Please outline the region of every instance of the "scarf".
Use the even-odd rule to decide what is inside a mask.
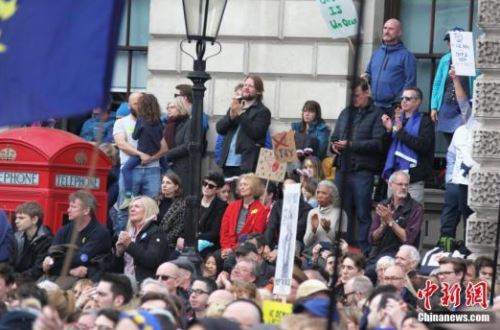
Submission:
[[[387,181],[392,173],[398,170],[403,170],[407,171],[411,168],[417,167],[418,162],[418,154],[398,139],[394,137],[396,133],[393,133],[393,139],[388,153],[382,176]],[[418,136],[422,115],[419,111],[415,111],[408,120],[403,128],[406,133],[412,136]],[[401,120],[403,120],[405,114],[401,112]]]
[[[165,126],[164,134],[164,138],[166,142],[169,149],[171,149],[176,146],[175,145],[175,135],[177,126],[187,117],[184,116],[176,116],[178,117],[169,118]]]

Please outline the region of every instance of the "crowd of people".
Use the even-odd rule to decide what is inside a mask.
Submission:
[[[416,86],[416,59],[401,41],[401,23],[392,18],[384,24],[383,45],[375,51],[365,73],[352,85],[352,101],[341,113],[332,129],[323,121],[320,103],[310,100],[303,105],[301,121],[292,124],[299,160],[287,164],[287,173],[283,183],[266,182],[254,174],[261,148],[270,147],[271,112],[264,103],[264,83],[259,76],[249,75],[235,89],[227,113],[217,121],[216,161],[221,170],[203,176],[195,249],[197,258],[187,254],[184,236],[191,219],[186,219],[186,184],[189,179],[189,128],[191,124],[192,91],[188,85],[177,85],[173,100],[167,104],[166,120],[154,95],[134,92],[116,114],[96,110],[81,132],[88,141],[106,141],[100,147],[110,158],[114,167],[109,176],[108,219],[96,219],[97,202],[90,190],[80,190],[69,194],[68,222],[54,233],[44,225],[43,208],[30,200],[16,207],[14,223],[0,210],[0,328],[11,329],[220,329],[326,329],[328,319],[334,319],[336,329],[430,329],[436,324],[422,322],[418,313],[436,311],[491,310],[500,312],[500,298],[492,299],[494,261],[488,256],[470,256],[464,248],[456,258],[454,240],[460,216],[466,219],[472,212],[467,206],[468,172],[474,165],[469,136],[473,123],[467,90],[447,59],[433,88],[433,107],[431,115],[421,111],[423,92]],[[419,251],[424,211],[424,184],[433,174],[435,123],[443,124],[452,108],[459,112],[459,122],[450,141],[447,181],[438,254],[433,265]],[[285,242],[295,249],[290,291],[286,297],[273,295],[277,256],[284,248],[279,239],[286,186],[296,184],[301,186],[296,238]],[[274,299],[292,304],[292,312],[281,319],[279,324],[264,326],[263,304]],[[203,127],[205,139],[209,121],[204,113]],[[332,315],[329,303],[335,302]]]

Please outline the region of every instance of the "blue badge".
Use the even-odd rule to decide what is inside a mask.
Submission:
[[[142,240],[146,238],[147,237],[147,233],[143,233],[140,238]]]
[[[81,254],[80,256],[80,260],[85,263],[87,262],[89,258],[88,259],[88,255],[84,254]]]

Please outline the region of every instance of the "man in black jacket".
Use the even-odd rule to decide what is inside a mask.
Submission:
[[[333,133],[331,137],[331,150],[338,155],[336,159],[337,172],[335,182],[343,199],[342,206],[348,216],[347,237],[348,244],[358,245],[366,255],[370,248],[368,241],[368,234],[371,222],[371,210],[374,175],[380,173],[388,138],[381,121],[382,111],[373,105],[369,90],[368,83],[363,78],[354,83],[353,92],[353,104],[342,111],[338,119]],[[357,236],[355,232],[355,224],[357,224]],[[355,215],[358,221],[354,220]]]
[[[16,217],[15,222],[17,230],[15,234],[16,246],[16,252],[14,264],[14,270],[23,277],[30,280],[35,281],[43,274],[42,267],[42,263],[52,242],[52,235],[49,229],[43,225],[43,209],[38,203],[32,201],[17,205],[15,212]]]
[[[392,120],[385,114],[381,117],[386,130],[389,132],[392,130],[392,142],[388,152],[384,170],[382,175],[387,180],[393,172],[399,170],[408,171],[410,178],[410,185],[408,190],[411,197],[418,202],[423,205],[424,199],[424,181],[431,176],[433,172],[433,168],[435,135],[434,124],[429,115],[419,112],[419,107],[422,102],[422,91],[415,86],[404,89],[401,99],[401,108],[403,113]]]
[[[74,230],[77,231],[76,247],[70,263],[69,276],[64,284],[60,283],[66,289],[70,287],[80,278],[90,278],[96,280],[99,276],[102,270],[92,266],[96,259],[109,255],[111,251],[111,240],[107,229],[96,220],[95,213],[97,205],[95,198],[89,191],[84,190],[80,190],[70,194],[69,199],[68,218],[70,222],[58,230],[49,249],[49,256],[45,257],[42,266],[44,272],[54,276],[58,276],[62,268],[64,260],[66,256],[66,249],[71,242],[71,237]]]
[[[257,164],[260,148],[264,146],[266,134],[271,122],[271,112],[262,102],[264,87],[262,79],[258,76],[254,75],[250,75],[245,79],[241,97],[234,96],[230,108],[225,116],[218,121],[216,125],[217,133],[224,136],[224,144],[219,165],[223,170],[224,175],[227,177],[237,176],[243,173],[253,172]]]

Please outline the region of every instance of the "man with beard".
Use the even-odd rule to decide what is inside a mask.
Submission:
[[[253,172],[256,166],[260,150],[264,145],[267,131],[270,125],[271,119],[271,113],[267,107],[262,103],[264,88],[262,79],[258,76],[254,75],[250,75],[245,79],[241,99],[236,97],[233,98],[230,108],[225,116],[218,121],[216,125],[217,133],[224,136],[224,143],[219,164],[223,171],[225,177],[229,177],[238,176],[243,173]]]
[[[402,244],[418,245],[418,240],[423,219],[423,206],[412,198],[408,193],[409,181],[410,179],[408,173],[401,171],[397,171],[392,174],[389,179],[389,186],[392,190],[393,194],[390,198],[379,203],[376,208],[376,215],[373,219],[369,235],[369,240],[372,246],[369,254],[367,272],[367,274],[374,282],[376,278],[375,265],[377,260],[381,257],[387,255],[394,257]]]
[[[156,154],[152,156],[142,152],[137,149],[137,140],[132,138],[137,119],[139,101],[142,96],[142,93],[135,92],[130,94],[128,101],[130,110],[130,114],[116,121],[113,128],[113,135],[116,145],[119,149],[120,163],[122,166],[126,163],[130,156],[140,156],[142,164],[133,170],[133,196],[143,195],[154,198],[160,191],[160,184],[161,180],[160,173],[160,165],[158,160],[168,149],[165,141],[162,138],[160,151]],[[127,209],[119,211],[117,220],[113,227],[114,232],[117,233],[125,229],[127,218]],[[118,205],[121,205],[126,196],[125,191],[123,175],[120,173]]]

